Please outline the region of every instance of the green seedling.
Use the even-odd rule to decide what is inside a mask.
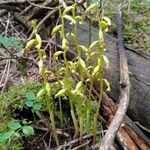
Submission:
[[[3,133],[0,133],[0,142],[4,142],[8,140],[10,140],[15,137],[19,138],[23,136],[29,136],[34,135],[34,130],[32,126],[31,125],[30,126],[31,122],[26,122],[28,121],[24,120],[20,123],[18,120],[14,120],[14,121],[9,122],[7,126],[7,131]]]
[[[57,146],[59,145],[58,136],[56,131],[55,120],[55,115],[52,110],[52,106],[51,97],[52,93],[51,84],[49,84],[47,78],[52,76],[56,76],[57,80],[56,82],[59,86],[58,91],[55,96],[58,100],[60,114],[59,119],[60,117],[61,126],[63,126],[63,118],[64,114],[62,108],[62,98],[66,98],[69,102],[70,106],[70,112],[75,131],[74,137],[80,137],[81,141],[83,134],[94,132],[94,142],[96,142],[96,135],[98,127],[99,127],[97,121],[98,121],[99,111],[101,105],[103,90],[103,85],[106,84],[108,90],[110,90],[110,86],[108,81],[103,78],[102,72],[104,67],[109,68],[109,62],[106,56],[104,56],[103,51],[105,48],[104,36],[103,35],[108,29],[111,23],[107,17],[99,16],[99,36],[96,40],[89,43],[88,47],[79,43],[78,38],[78,34],[77,32],[78,28],[77,23],[82,24],[83,22],[84,16],[88,15],[91,11],[99,9],[99,4],[97,3],[92,4],[83,12],[83,16],[79,16],[77,13],[77,5],[76,3],[71,6],[66,7],[63,11],[59,9],[60,20],[60,24],[54,27],[51,33],[53,37],[59,34],[62,42],[61,50],[53,54],[53,58],[58,62],[59,55],[63,55],[63,64],[59,66],[58,70],[47,70],[44,64],[44,60],[46,56],[45,51],[42,47],[42,40],[40,36],[36,33],[37,31],[33,29],[35,34],[35,39],[30,40],[27,44],[25,48],[25,52],[27,55],[28,50],[33,47],[37,49],[39,60],[39,71],[43,79],[45,91],[44,91],[47,108],[50,115],[51,126],[53,133]],[[100,87],[100,92],[97,106],[95,111],[92,105],[92,91],[94,80],[99,81]],[[69,39],[67,39],[71,37],[75,44],[76,52],[77,56],[74,61],[67,61],[67,52],[70,46]],[[35,95],[32,92],[27,94],[27,98],[26,105],[30,107],[34,106]],[[66,33],[65,28],[65,20],[69,21],[71,26],[73,27],[73,31]],[[73,83],[71,79],[71,74],[75,74],[79,77],[77,83]],[[89,94],[85,94],[87,91],[87,87],[88,83],[90,86]],[[84,59],[82,58],[82,54],[85,54],[86,58]],[[91,62],[94,59],[94,64],[92,67]],[[95,128],[91,129],[92,124]],[[92,49],[96,49],[95,51]]]
[[[36,98],[34,92],[27,92],[26,95],[26,99],[25,103],[27,107],[31,108],[35,111],[40,111],[42,107],[42,105],[40,103],[36,102]]]

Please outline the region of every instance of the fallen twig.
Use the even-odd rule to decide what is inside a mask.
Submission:
[[[81,139],[79,138],[77,139],[75,139],[64,144],[59,146],[59,147],[52,149],[53,150],[57,150],[55,149],[60,150],[61,150],[66,148],[70,146],[71,145],[77,144],[77,143],[81,141]],[[93,137],[93,134],[91,134],[83,136],[82,140],[84,141],[85,140]]]
[[[127,126],[125,126],[123,127],[134,141],[138,147],[142,150],[148,150],[150,145],[147,145],[150,143],[144,143],[146,142],[142,139],[141,138],[140,136],[136,134],[133,130],[130,130],[132,129]]]
[[[119,105],[117,109],[116,113],[105,135],[101,143],[100,150],[109,150],[110,146],[112,145],[116,134],[119,129],[120,126],[123,120],[127,110],[129,102],[130,91],[130,87],[129,74],[127,60],[124,47],[122,29],[122,23],[121,16],[122,18],[121,9],[121,4],[118,9],[117,16],[117,22],[116,20],[117,26],[118,44],[119,57],[120,61],[120,92]]]
[[[43,23],[53,14],[59,9],[57,7],[56,9],[47,14],[39,23],[36,27],[37,31]],[[34,34],[34,32],[32,32],[28,40],[31,40],[33,38]]]
[[[31,0],[27,0],[27,2],[33,6],[37,7],[41,9],[53,10],[55,8],[43,6],[40,4],[36,4],[31,2]]]
[[[0,6],[3,5],[11,5],[9,6],[14,5],[24,3],[28,2],[26,1],[28,0],[3,0],[0,2]],[[43,0],[29,0],[32,2],[41,2],[45,0]]]

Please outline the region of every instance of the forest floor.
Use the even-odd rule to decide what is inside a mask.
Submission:
[[[44,96],[43,92],[40,96],[38,96],[39,92],[43,90],[43,84],[39,83],[43,80],[39,74],[39,70],[37,66],[37,53],[33,50],[31,51],[29,56],[28,63],[26,63],[26,59],[22,58],[23,49],[25,46],[25,41],[30,37],[31,31],[26,28],[23,24],[15,20],[14,13],[7,11],[0,19],[0,148],[1,150],[5,149],[16,150],[24,149],[28,150],[41,149],[55,149],[56,145],[53,138],[48,124],[49,116],[46,110],[46,104],[43,102]],[[150,9],[150,4],[147,4],[147,2],[139,2],[137,5],[137,0],[132,2],[129,11],[127,5],[123,10],[123,31],[125,42],[125,46],[136,51],[150,55],[150,32],[149,28],[150,24],[150,19],[149,15]],[[69,104],[66,104],[64,99],[63,101],[66,105],[62,108],[67,116],[63,118],[64,124],[63,128],[61,128],[61,124],[57,124],[57,133],[59,136],[62,145],[65,147],[64,141],[66,142],[67,148],[72,146],[76,149],[81,149],[83,148],[78,148],[79,142],[81,146],[88,145],[93,142],[92,135],[88,134],[83,137],[86,142],[80,143],[80,139],[73,141],[73,136],[74,132],[72,123],[70,120],[71,114],[65,111],[69,109]],[[112,21],[112,25],[108,33],[116,37],[116,30],[114,13],[115,15],[115,5],[108,1],[105,7],[104,15],[109,17]],[[43,33],[45,50],[51,49],[52,45],[47,39],[47,33]],[[99,126],[100,132],[97,133],[97,139],[101,139],[103,136],[106,128],[106,124],[103,128],[101,125]],[[57,116],[56,120],[60,120],[60,116],[58,108],[58,98],[56,104],[54,101],[54,106],[53,110]],[[52,84],[52,93],[51,99],[56,102],[55,95],[59,88]],[[53,63],[53,59],[52,59],[50,54],[45,63],[47,67]],[[52,77],[49,80],[49,82],[53,82],[56,78]],[[72,144],[67,145],[71,140]],[[116,142],[116,147],[120,145]],[[88,149],[88,147],[84,146]]]

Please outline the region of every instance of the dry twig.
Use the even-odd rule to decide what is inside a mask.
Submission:
[[[117,25],[118,43],[118,48],[120,63],[120,92],[119,105],[115,115],[104,137],[101,144],[100,149],[101,150],[109,150],[110,146],[112,145],[116,134],[123,120],[127,110],[129,102],[130,91],[130,87],[129,74],[127,60],[124,47],[122,31],[122,23],[121,16],[122,18],[121,9],[121,4],[118,9],[117,16],[117,22],[116,20]]]

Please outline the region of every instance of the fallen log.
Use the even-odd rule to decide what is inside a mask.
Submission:
[[[122,124],[116,136],[119,142],[124,149],[129,149],[134,150],[134,149],[136,150],[138,146],[139,148],[139,142],[141,146],[142,148],[142,146],[147,148],[148,149],[150,145],[149,144],[150,141],[149,140],[146,136],[141,133],[141,131],[136,131],[136,132],[134,131],[134,127],[132,126],[131,125],[126,119]],[[109,98],[105,92],[103,95],[102,107],[101,114],[106,120],[107,122],[108,120],[108,124],[111,123],[112,120],[117,108],[116,104],[112,101],[113,100]],[[129,131],[132,131],[130,132],[135,134],[133,134],[131,135]],[[137,136],[138,138],[138,143],[137,140]],[[140,133],[140,137],[139,135]]]

